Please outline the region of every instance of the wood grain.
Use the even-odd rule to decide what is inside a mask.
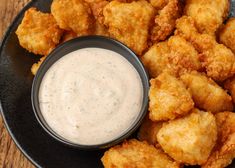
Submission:
[[[1,116],[0,117],[0,168],[32,168],[34,167],[23,155],[16,146],[12,140],[10,136],[4,126],[3,123]],[[10,24],[19,11],[24,7],[29,0],[0,0],[0,39],[2,39],[3,35]]]

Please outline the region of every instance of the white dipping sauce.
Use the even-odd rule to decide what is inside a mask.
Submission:
[[[104,143],[114,139],[118,137],[130,127],[136,119],[141,109],[143,98],[143,86],[139,75],[135,68],[123,57],[119,54],[109,50],[97,48],[85,48],[70,53],[61,58],[49,68],[42,80],[39,91],[39,101],[41,113],[48,124],[57,134],[73,143],[88,145],[94,145]]]

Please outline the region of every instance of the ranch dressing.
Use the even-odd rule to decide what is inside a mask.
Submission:
[[[98,48],[84,48],[70,53],[61,58],[49,68],[42,80],[39,91],[39,103],[41,112],[45,120],[52,130],[62,137],[73,143],[85,145],[94,145],[104,143],[114,139],[118,137],[130,127],[136,119],[141,109],[143,98],[143,86],[139,75],[135,68],[123,57],[119,54],[109,50]]]

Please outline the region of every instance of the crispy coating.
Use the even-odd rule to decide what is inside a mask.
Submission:
[[[205,163],[210,154],[210,153],[214,146],[216,142],[217,136],[217,130],[215,118],[211,113],[207,112],[200,111],[197,109],[192,109],[192,113],[182,118],[176,119],[164,124],[157,134],[157,139],[159,143],[165,152],[171,157],[180,163],[192,165],[201,164]]]
[[[222,43],[233,51],[234,54],[235,52],[235,18],[230,18],[226,23],[221,29],[219,33],[219,39],[220,43]]]
[[[56,22],[52,15],[51,14],[43,13],[39,11],[36,10],[36,8],[31,8],[26,11],[22,21],[20,25],[18,27],[16,31],[17,36],[19,40],[19,42],[22,47],[35,54],[44,55],[46,55],[50,53],[50,51],[54,49],[59,42],[62,35],[62,30],[58,27]]]
[[[203,168],[223,168],[227,166],[232,163],[232,161],[235,157],[235,113],[231,112],[222,112],[215,115],[218,131],[218,138],[217,143],[212,152],[209,158],[206,163],[201,167]]]
[[[233,105],[231,96],[211,79],[202,74],[201,74],[197,72],[193,72],[191,73],[187,73],[183,75],[180,77],[181,79],[184,83],[190,90],[192,94],[192,96],[196,106],[207,111],[211,111],[213,113],[219,112],[227,110],[233,110]]]
[[[167,68],[168,62],[168,58],[169,48],[167,42],[159,42],[150,47],[150,48],[141,58],[141,60],[147,69],[149,73],[150,77],[154,78],[158,76],[160,74]]]
[[[224,84],[224,88],[228,90],[228,91],[232,97],[233,101],[234,104],[235,102],[235,75],[234,77],[227,79]]]
[[[52,14],[55,18],[60,28],[77,33],[77,35],[85,35],[90,34],[92,30],[92,26],[93,22],[92,13],[88,4],[82,0],[53,0],[51,7],[51,12]]]
[[[186,3],[184,11],[185,14],[192,17],[195,21],[197,27],[200,33],[206,33],[211,35],[215,35],[214,34],[219,27],[223,22],[228,15],[229,9],[229,0],[186,0]]]
[[[179,165],[176,163],[169,157],[160,149],[157,149],[153,146],[145,142],[141,142],[134,139],[133,139],[126,141],[121,145],[116,146],[111,148],[107,151],[105,153],[101,160],[105,168],[179,168]]]
[[[168,58],[170,71],[173,71],[173,75],[174,74],[177,76],[181,74],[186,72],[190,72],[194,70],[199,70],[203,67],[202,66],[199,59],[199,55],[198,53],[191,43],[187,42],[185,39],[180,36],[175,35],[175,36],[170,37],[168,41],[168,45],[170,49],[170,52]]]
[[[97,21],[96,20],[94,27],[95,29],[93,34],[95,35],[108,36],[109,36],[108,29],[102,24]]]
[[[104,7],[109,3],[109,1],[103,0],[83,0],[88,3],[92,11],[92,13],[94,17],[96,20],[96,22],[100,22],[98,23],[103,24],[104,20],[103,11]]]
[[[111,36],[112,37],[122,42],[132,49],[136,54],[141,55],[144,50],[147,49],[148,45],[147,43],[149,27],[153,19],[155,14],[155,10],[147,1],[141,0],[140,1],[136,1],[129,3],[124,3],[116,1],[111,1],[108,5],[107,4],[103,10],[104,18],[104,23],[108,28],[108,30]]]
[[[33,64],[31,68],[31,71],[33,75],[37,75],[36,74],[43,61],[45,60],[46,56],[43,57],[42,56],[38,62]]]
[[[149,0],[149,2],[155,9],[160,10],[168,4],[169,0]]]
[[[160,129],[162,126],[162,122],[154,122],[149,119],[149,115],[147,115],[144,120],[140,127],[138,134],[138,139],[141,141],[146,141],[150,144],[154,145],[157,144],[157,134]]]
[[[155,18],[155,24],[152,29],[151,32],[151,40],[154,42],[162,41],[166,39],[173,31],[175,27],[175,23],[176,19],[180,17],[181,13],[181,9],[180,7],[179,0],[169,0],[167,4],[162,10],[158,11],[158,13]]]
[[[190,112],[190,110],[194,107],[194,103],[189,92],[186,88],[184,84],[180,80],[169,74],[164,72],[165,73],[160,74],[157,78],[153,79],[150,80],[151,88],[150,86],[149,97],[150,100],[149,105],[149,112],[150,110],[149,116],[152,121],[161,121],[166,120],[173,119],[177,117],[185,115]]]
[[[61,41],[62,43],[68,41],[77,37],[77,34],[75,32],[71,31],[65,31],[64,33]]]
[[[95,22],[93,28],[94,28],[93,33],[95,35],[109,36],[108,30],[103,23],[104,23],[104,19],[103,12],[104,7],[109,3],[109,1],[103,0],[85,0],[89,5],[92,11],[93,15],[95,19]]]
[[[234,75],[235,73],[235,56],[231,50],[222,44],[218,44],[213,36],[211,36],[207,34],[202,34],[198,33],[197,29],[196,29],[194,20],[190,17],[184,16],[177,20],[176,28],[177,26],[176,34],[183,36],[186,40],[190,41],[196,49],[200,52],[201,56],[200,58],[203,63],[203,65],[206,69],[207,75],[217,81],[223,81],[228,78]]]
[[[177,76],[185,72],[190,72],[194,70],[199,70],[203,67],[202,66],[199,59],[199,55],[198,53],[192,45],[192,44],[188,42],[183,38],[177,35],[175,36],[170,37],[168,41],[160,42],[153,45],[141,58],[141,59],[145,66],[148,70],[151,77],[156,77],[161,73],[165,71],[166,71],[176,76]]]

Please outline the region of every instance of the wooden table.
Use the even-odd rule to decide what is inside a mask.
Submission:
[[[14,143],[11,138],[4,126],[3,123],[1,116],[0,117],[0,168],[32,168],[34,167],[24,156],[19,150]],[[2,39],[4,33],[9,25],[17,14],[29,0],[0,0],[0,39]]]

